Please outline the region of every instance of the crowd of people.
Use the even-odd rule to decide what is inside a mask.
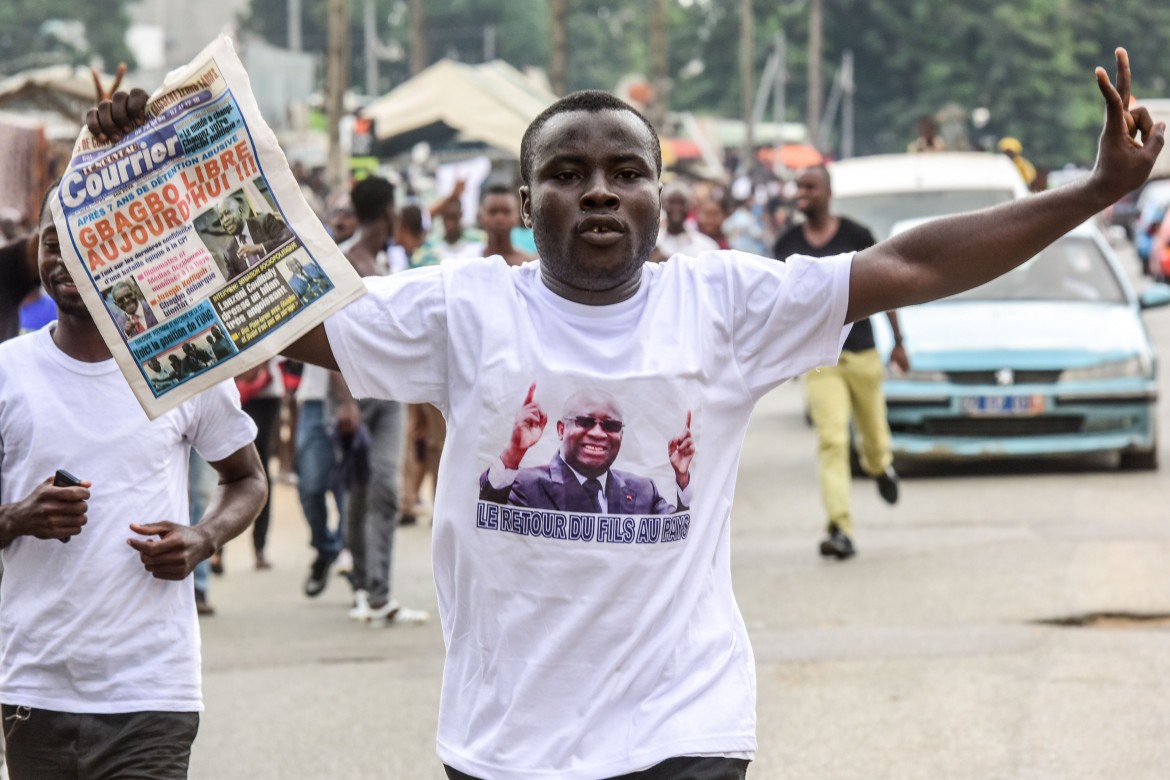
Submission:
[[[36,232],[0,249],[0,535],[5,570],[0,589],[0,701],[12,777],[185,777],[201,708],[197,603],[193,572],[251,526],[256,568],[265,569],[270,459],[286,397],[296,402],[294,464],[315,557],[303,590],[321,594],[344,548],[351,553],[352,617],[375,626],[422,623],[430,616],[395,599],[392,570],[396,526],[421,515],[421,485],[431,478],[434,570],[446,649],[437,749],[448,778],[735,780],[745,778],[755,747],[754,658],[731,588],[730,521],[740,447],[754,403],[780,383],[808,373],[828,521],[821,554],[844,560],[854,553],[840,487],[842,418],[872,415],[875,353],[860,324],[886,311],[898,342],[896,309],[974,287],[1006,272],[1145,179],[1163,143],[1164,128],[1129,103],[1129,61],[1119,49],[1117,86],[1097,72],[1108,116],[1093,176],[1044,195],[937,221],[876,244],[864,228],[832,214],[829,172],[818,166],[800,172],[793,204],[804,220],[791,226],[759,213],[750,188],[729,187],[731,206],[676,185],[661,191],[661,149],[654,127],[631,107],[604,91],[573,92],[535,117],[521,144],[519,188],[486,186],[480,196],[477,233],[467,230],[457,191],[432,204],[397,204],[394,183],[372,175],[326,201],[322,216],[368,292],[285,349],[284,358],[305,365],[288,384],[280,359],[207,390],[153,421],[144,416],[67,271],[50,210],[42,205]],[[111,91],[87,120],[96,139],[118,138],[144,123],[145,93]],[[863,425],[862,466],[888,502],[898,496],[879,422]],[[40,283],[57,307],[55,321],[17,339],[19,303]],[[529,231],[540,262],[516,245],[516,230]],[[111,303],[126,314],[133,292],[118,291]]]

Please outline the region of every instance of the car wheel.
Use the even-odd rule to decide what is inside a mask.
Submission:
[[[1158,451],[1156,446],[1149,450],[1141,451],[1132,451],[1122,452],[1120,456],[1119,468],[1123,470],[1136,471],[1146,471],[1157,470],[1159,464]]]

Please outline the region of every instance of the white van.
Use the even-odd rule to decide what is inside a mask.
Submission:
[[[835,213],[849,217],[869,228],[878,241],[888,238],[892,225],[902,220],[951,214],[985,208],[1028,195],[1028,189],[1014,164],[1005,155],[979,152],[935,152],[930,153],[877,155],[853,158],[832,162],[828,166],[832,181],[832,208]]]

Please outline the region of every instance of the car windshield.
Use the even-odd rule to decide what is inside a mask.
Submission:
[[[945,300],[1010,300],[1093,301],[1107,303],[1124,303],[1126,299],[1124,291],[1112,268],[1095,242],[1085,237],[1065,236],[1016,269],[984,285],[951,297]]]
[[[958,213],[985,208],[1013,200],[1013,193],[1009,190],[985,190],[927,191],[905,193],[887,193],[865,196],[834,197],[833,204],[834,211],[854,219],[870,229],[877,240],[883,240],[889,236],[892,226],[897,222],[908,219]]]

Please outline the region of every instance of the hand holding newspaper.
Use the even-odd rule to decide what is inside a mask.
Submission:
[[[172,72],[147,102],[147,122],[114,143],[96,140],[87,128],[81,131],[69,166],[50,202],[65,262],[102,335],[148,416],[153,419],[204,389],[265,362],[338,309],[363,294],[365,286],[305,202],[274,135],[261,118],[244,69],[227,37],[220,37],[184,67]]]

